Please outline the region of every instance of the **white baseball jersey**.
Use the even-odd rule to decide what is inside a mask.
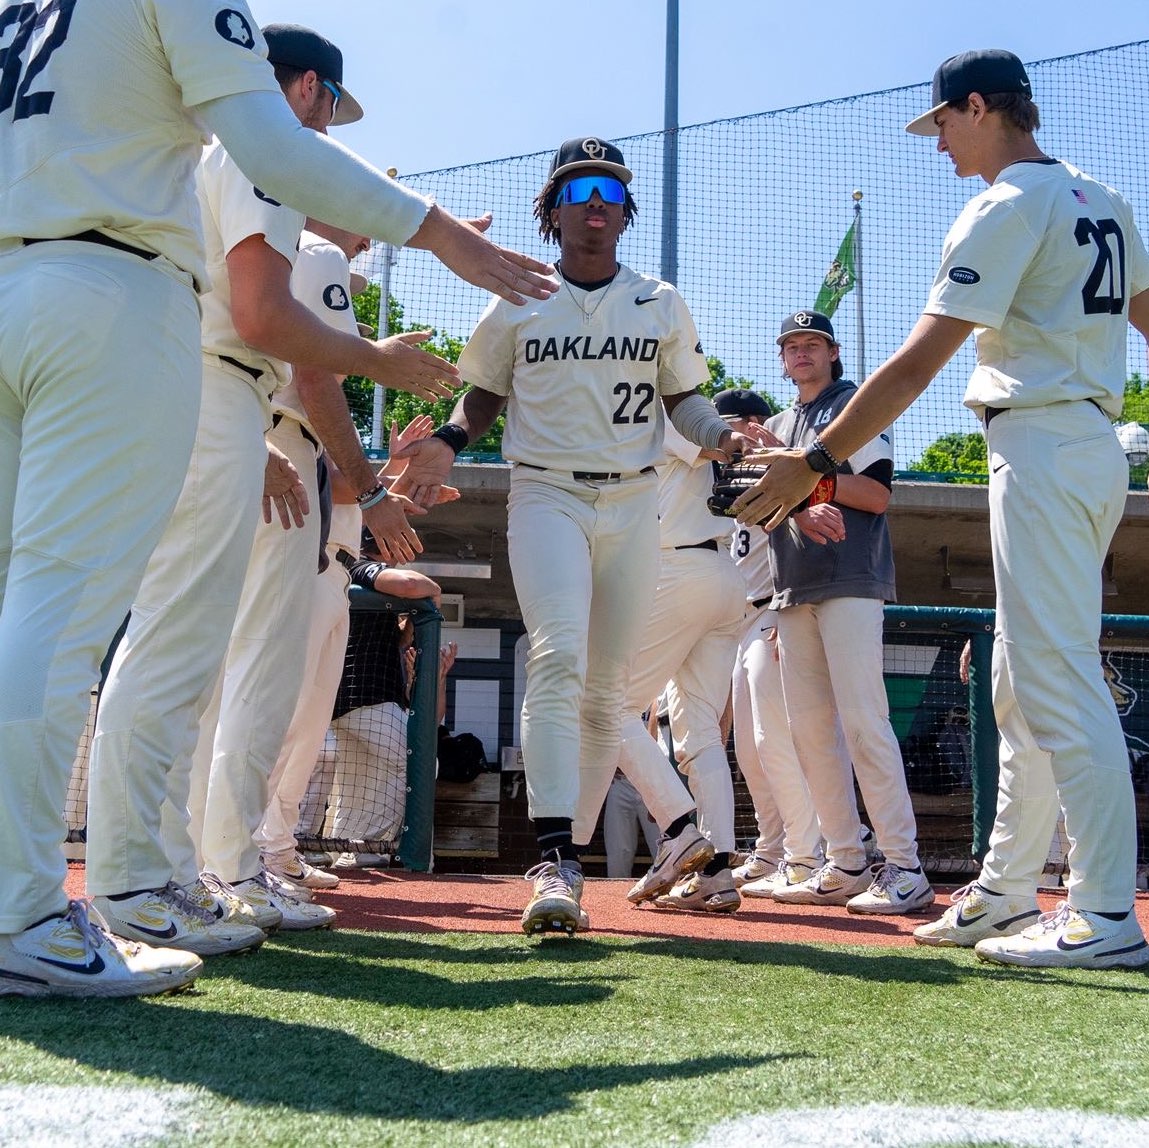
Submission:
[[[634,473],[662,461],[664,416],[660,395],[690,391],[710,377],[695,326],[684,300],[673,286],[621,266],[609,285],[589,293],[565,281],[551,298],[517,307],[493,298],[459,359],[463,380],[509,398],[501,452],[508,460],[554,470]]]
[[[982,407],[1037,407],[1069,400],[1095,400],[1111,418],[1119,417],[1123,401],[1129,298],[1149,288],[1149,259],[1128,204],[1121,195],[1065,162],[1049,159],[1020,161],[1006,167],[991,186],[968,203],[947,234],[941,263],[924,312],[976,322],[977,363],[963,401],[980,413]]]
[[[206,134],[187,109],[211,100],[248,91],[280,91],[265,57],[266,45],[243,0],[38,0],[34,3],[5,3],[0,11],[3,75],[0,85],[0,237],[59,237],[97,228],[141,248],[160,253],[206,285],[192,175]],[[40,13],[35,22],[26,21],[29,9]]]
[[[305,216],[262,193],[243,175],[217,139],[206,148],[194,178],[202,215],[204,236],[211,288],[202,298],[202,344],[204,352],[233,358],[263,373],[261,379],[251,379],[253,387],[264,396],[290,380],[289,365],[246,344],[236,332],[231,311],[231,292],[226,260],[232,249],[249,237],[261,236],[266,244],[294,265]]]
[[[671,423],[666,422],[664,447],[668,459],[659,472],[659,500],[660,544],[662,549],[693,546],[710,540],[726,542],[729,531],[729,519],[712,515],[705,504],[713,488],[714,470],[709,460],[701,458],[702,448],[686,440]]]
[[[332,327],[353,335],[358,334],[350,287],[350,271],[347,257],[339,247],[328,240],[305,230],[300,237],[299,249],[291,277],[291,289],[293,296]],[[318,437],[308,419],[293,378],[275,393],[272,402],[272,411],[297,420],[312,434]]]
[[[774,586],[769,537],[760,526],[737,524],[731,538],[731,555],[743,573],[747,587],[747,601],[752,602],[773,598]]]

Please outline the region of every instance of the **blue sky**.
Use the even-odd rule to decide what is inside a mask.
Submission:
[[[288,21],[308,24],[332,38],[345,53],[345,80],[367,111],[362,123],[338,130],[338,138],[377,165],[411,173],[553,149],[564,139],[589,131],[616,138],[662,128],[666,0],[611,0],[599,4],[503,0],[248,0],[258,22]],[[928,4],[920,0],[680,0],[680,123],[686,125],[927,81],[941,58],[972,47],[1003,46],[1033,60],[1149,38],[1149,0],[992,0],[969,4]]]

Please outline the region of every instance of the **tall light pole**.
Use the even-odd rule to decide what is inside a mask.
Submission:
[[[677,281],[677,265],[678,131],[679,11],[678,0],[667,0],[663,158],[661,278],[674,285]]]

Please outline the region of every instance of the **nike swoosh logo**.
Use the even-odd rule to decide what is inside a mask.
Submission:
[[[43,963],[74,973],[84,975],[97,975],[105,971],[105,963],[98,953],[93,953],[90,960],[85,965],[79,965],[72,963],[44,957],[37,958]]]
[[[169,923],[169,926],[163,930],[151,929],[138,924],[133,925],[134,929],[160,940],[165,940],[174,938],[178,931],[175,921]]]
[[[904,894],[895,889],[893,892],[899,901],[906,901],[914,895],[914,889]]]
[[[636,305],[641,306],[656,301],[656,297],[649,297],[645,298],[641,297],[636,297],[635,300]]]
[[[969,926],[974,924],[986,917],[988,911],[984,911],[976,916],[966,916],[963,912],[959,911],[957,918],[957,924],[960,926]]]
[[[1067,941],[1063,937],[1059,937],[1056,942],[1057,946],[1060,950],[1070,952],[1095,946],[1104,942],[1105,938],[1101,937],[1094,938],[1090,940],[1076,943]]]

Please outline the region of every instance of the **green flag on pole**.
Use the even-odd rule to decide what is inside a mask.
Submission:
[[[829,317],[833,315],[842,300],[856,284],[855,265],[855,234],[857,223],[856,219],[850,225],[835,257],[828,270],[814,305],[814,309],[821,312]]]

